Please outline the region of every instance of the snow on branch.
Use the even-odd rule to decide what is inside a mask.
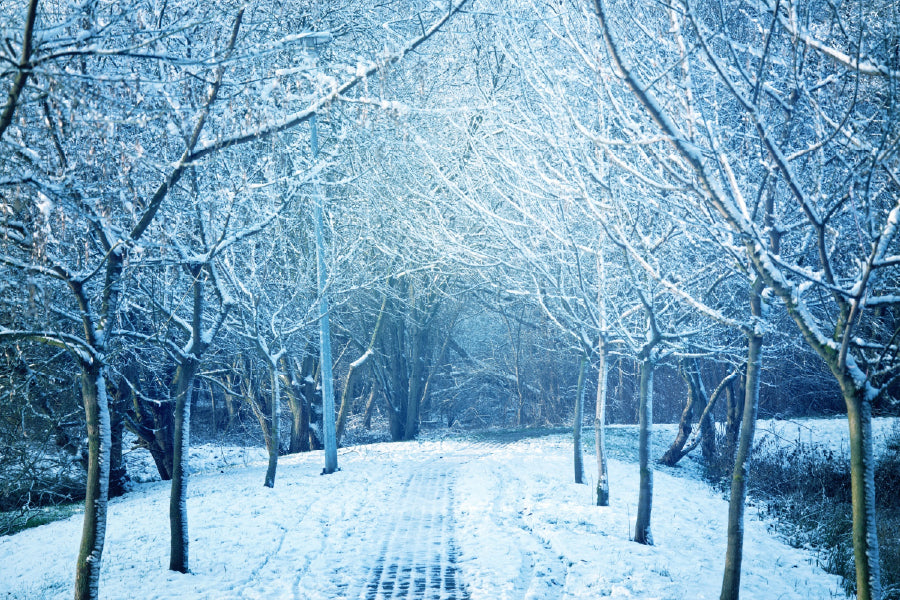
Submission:
[[[445,23],[465,6],[469,0],[463,0],[451,6],[450,10],[434,23],[421,35],[410,41],[399,51],[388,56],[379,62],[361,66],[352,77],[340,85],[332,88],[331,92],[321,97],[304,109],[287,116],[279,120],[233,136],[222,138],[202,145],[188,155],[186,163],[194,162],[225,148],[265,139],[274,135],[302,124],[364,80],[381,70],[399,61],[438,32]]]

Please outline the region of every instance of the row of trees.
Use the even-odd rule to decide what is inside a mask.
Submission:
[[[293,2],[205,6],[147,2],[72,4],[34,1],[3,4],[0,77],[8,96],[0,114],[0,341],[5,351],[3,405],[15,432],[50,422],[47,439],[73,453],[81,421],[71,407],[77,385],[87,431],[87,507],[75,595],[96,598],[109,486],[121,488],[123,428],[133,431],[172,485],[170,569],[188,571],[186,463],[193,393],[222,404],[230,419],[244,405],[256,416],[271,457],[264,484],[273,486],[279,453],[317,448],[342,436],[354,409],[368,419],[380,404],[393,440],[413,439],[423,419],[518,425],[566,414],[593,388],[598,502],[604,505],[616,489],[606,475],[603,425],[632,396],[639,421],[641,487],[635,541],[651,544],[652,464],[649,452],[656,394],[684,396],[681,433],[663,459],[671,465],[699,444],[707,457],[716,453],[714,417],[726,422],[725,455],[735,457],[723,598],[738,597],[747,462],[761,396],[791,398],[790,373],[802,388],[842,396],[850,427],[858,598],[880,598],[870,422],[873,408],[888,406],[898,372],[898,123],[894,93],[900,72],[896,20],[875,18],[897,9],[888,2],[872,8],[731,0],[714,4],[507,1],[486,12],[471,2],[382,4]],[[315,199],[325,198],[322,238],[316,238]],[[321,156],[309,144],[309,120],[317,125]],[[333,342],[335,356],[323,366],[322,339]],[[332,334],[319,337],[324,299]],[[331,386],[320,382],[337,383],[336,411],[327,410]]]
[[[29,364],[24,344],[37,343],[66,351],[77,367],[88,440],[86,510],[76,573],[76,598],[97,598],[112,461],[111,389],[131,389],[135,408],[118,414],[139,435],[172,483],[170,569],[186,572],[189,566],[186,502],[191,395],[202,366],[225,327],[266,362],[271,381],[268,414],[257,405],[272,457],[265,483],[273,486],[279,443],[279,391],[288,341],[301,335],[311,307],[321,301],[306,280],[311,274],[303,232],[309,204],[303,185],[319,177],[321,169],[296,129],[432,37],[461,5],[409,13],[390,28],[370,20],[398,15],[394,6],[379,13],[349,4],[322,11],[304,4],[199,6],[183,4],[88,2],[79,5],[37,1],[5,4],[2,10],[6,58],[2,79],[11,81],[0,119],[0,140],[3,144],[3,322],[0,339],[20,354],[13,359]],[[335,44],[336,59],[320,71],[307,50],[309,31],[339,29],[343,23],[353,23]],[[333,245],[333,263],[353,247]]]

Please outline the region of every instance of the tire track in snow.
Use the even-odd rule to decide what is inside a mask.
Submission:
[[[386,525],[388,529],[366,583],[360,594],[352,596],[364,600],[411,599],[444,600],[468,600],[469,595],[460,579],[457,548],[453,537],[454,521],[452,513],[454,500],[452,486],[453,468],[444,461],[430,461],[407,481]]]
[[[469,600],[469,595],[461,578],[458,563],[459,554],[454,537],[455,526],[453,485],[460,460],[445,458],[431,458],[398,463],[392,476],[366,480],[355,497],[339,499],[340,508],[328,523],[322,550],[295,582],[294,597],[312,600],[338,599],[357,600]]]

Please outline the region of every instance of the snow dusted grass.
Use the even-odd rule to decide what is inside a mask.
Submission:
[[[771,422],[756,444],[750,468],[750,494],[761,500],[761,507],[772,519],[769,525],[793,546],[816,549],[817,560],[827,571],[841,575],[848,594],[854,593],[856,584],[852,544],[851,496],[846,426],[843,419]],[[885,600],[900,600],[900,465],[900,419],[874,419],[873,428],[876,460],[875,477],[882,582]]]
[[[213,443],[203,443],[190,446],[190,461],[191,469],[195,472],[210,472],[240,466],[247,466],[267,461],[268,455],[265,447],[241,446],[235,446]],[[159,481],[159,474],[152,458],[148,451],[140,448],[127,453],[125,457],[128,475],[133,482],[140,483]]]
[[[656,471],[653,521],[654,547],[641,546],[629,541],[637,497],[637,469],[633,463],[615,457],[633,454],[632,431],[610,429],[612,506],[593,507],[592,485],[573,485],[570,436],[561,434],[510,441],[481,437],[363,446],[340,450],[341,472],[321,477],[322,452],[283,457],[274,490],[262,487],[265,465],[261,457],[221,454],[196,461],[209,470],[192,476],[188,502],[192,574],[168,572],[168,483],[140,483],[126,496],[111,501],[100,598],[291,598],[302,599],[361,598],[386,578],[392,564],[399,573],[425,559],[443,572],[441,598],[500,600],[582,598],[701,599],[718,597],[725,544],[726,502],[703,482],[687,476],[691,468]],[[70,598],[81,521],[77,516],[0,539],[0,599]],[[836,578],[811,565],[811,554],[792,548],[767,532],[751,510],[748,516],[743,584],[744,598],[821,599],[843,596]],[[464,591],[445,585],[453,572]],[[661,447],[671,439],[660,431],[656,441]]]
[[[83,513],[83,501],[74,503],[65,503],[37,508],[25,507],[15,511],[7,511],[0,514],[0,535],[6,535],[23,530],[43,525],[66,518],[77,513]]]

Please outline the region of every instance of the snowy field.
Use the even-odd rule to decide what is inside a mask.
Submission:
[[[656,470],[653,517],[654,547],[629,542],[637,501],[637,468],[629,459],[611,461],[611,507],[593,507],[592,486],[572,484],[571,440],[563,435],[508,441],[449,439],[356,447],[340,450],[340,473],[320,477],[323,460],[321,452],[283,458],[274,490],[262,487],[265,464],[254,452],[209,448],[195,462],[209,470],[192,476],[189,502],[191,575],[168,572],[168,484],[161,482],[139,483],[129,495],[111,501],[100,598],[319,599],[346,598],[534,599],[595,598],[688,599],[718,598],[725,546],[726,502],[704,483],[692,477],[693,468]],[[0,599],[70,599],[81,517],[71,518],[0,539]],[[748,517],[742,586],[744,599],[812,599],[843,598],[837,578],[818,569],[811,554],[791,548],[767,532],[751,507]],[[658,445],[670,440],[668,433],[659,432]],[[612,431],[613,456],[621,453]],[[586,455],[586,468],[590,474],[593,456]]]

